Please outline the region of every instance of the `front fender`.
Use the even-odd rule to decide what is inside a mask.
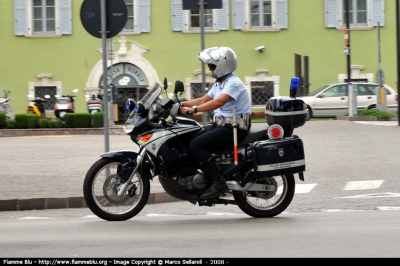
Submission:
[[[112,151],[104,154],[100,157],[107,158],[112,158],[120,160],[122,163],[121,176],[121,180],[123,183],[127,181],[131,175],[137,164],[137,161],[138,153],[130,151]],[[142,164],[141,171],[140,171],[142,175],[143,176],[148,179],[152,180],[153,178],[151,171],[150,172],[151,167],[148,162],[143,162]]]

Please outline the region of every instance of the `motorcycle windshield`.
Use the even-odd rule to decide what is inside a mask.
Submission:
[[[157,99],[160,94],[161,94],[162,88],[157,82],[154,87],[145,94],[140,101],[141,102],[142,102],[145,107],[145,108],[149,108],[153,102]]]
[[[131,113],[125,124],[124,129],[126,134],[139,134],[145,126],[147,118],[148,120],[147,114],[150,107],[159,97],[162,91],[162,87],[156,83],[154,87],[145,94],[142,98],[137,104],[143,105],[144,108],[142,110],[138,110],[142,108],[137,108],[133,111]]]

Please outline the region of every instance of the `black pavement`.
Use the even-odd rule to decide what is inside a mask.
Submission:
[[[12,211],[42,209],[73,208],[86,207],[82,190],[84,177],[88,169],[105,151],[105,141],[104,130],[91,131],[59,129],[51,131],[36,130],[18,130],[19,134],[0,130],[0,143],[2,150],[0,154],[0,211]],[[393,122],[391,126],[374,125],[340,120],[308,121],[303,127],[295,129],[295,133],[303,139],[306,157],[306,180],[314,182],[322,176],[342,175],[351,171],[357,172],[361,169],[371,172],[375,169],[373,164],[381,161],[388,166],[398,165],[398,152],[400,148],[400,127]],[[108,138],[109,150],[131,150],[136,151],[137,147],[123,131],[122,127],[112,127]],[[179,201],[166,194],[156,176],[151,183],[151,195],[148,203],[157,203]],[[384,175],[396,175],[398,167],[392,169],[386,167],[380,173]],[[266,127],[266,123],[252,123],[256,127]],[[10,134],[17,135],[19,137],[5,137]],[[372,162],[366,162],[362,160],[363,156]]]

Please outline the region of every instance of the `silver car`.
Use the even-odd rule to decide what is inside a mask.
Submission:
[[[306,96],[296,97],[303,100],[307,105],[309,112],[309,118],[316,117],[331,117],[336,118],[337,115],[348,114],[348,88],[347,83],[334,84],[326,85],[310,93]],[[357,83],[357,110],[375,109],[377,105],[377,100],[376,91],[378,87],[378,84],[372,83]],[[392,88],[387,85],[383,85],[386,91],[386,111],[397,114],[398,102],[398,93]]]

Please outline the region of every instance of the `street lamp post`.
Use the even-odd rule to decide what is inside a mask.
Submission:
[[[347,38],[346,44],[347,52],[347,76],[348,82],[351,82],[351,62],[350,39],[350,23],[349,4],[349,0],[345,0],[345,6],[346,24],[347,34],[346,38]]]
[[[205,22],[204,19],[204,0],[200,0],[200,19],[201,37],[201,50],[202,52],[205,48],[205,44],[204,27]],[[206,81],[205,74],[205,66],[202,62],[201,66],[202,68],[202,90],[205,95],[207,93],[206,88],[206,84],[205,79]],[[204,126],[206,123],[206,112],[203,112],[202,118]]]

